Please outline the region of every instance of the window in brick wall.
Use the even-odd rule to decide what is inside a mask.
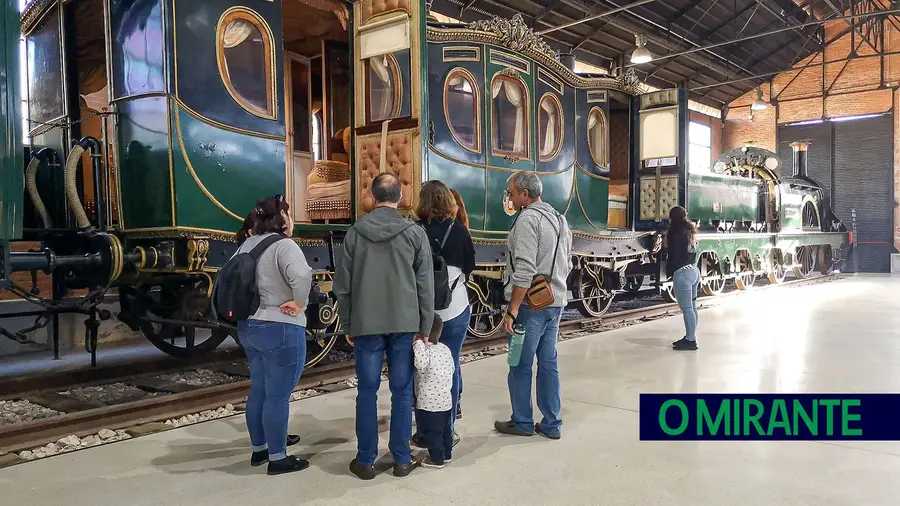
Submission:
[[[690,122],[689,129],[689,150],[688,167],[690,172],[708,172],[711,164],[711,127],[697,122]]]

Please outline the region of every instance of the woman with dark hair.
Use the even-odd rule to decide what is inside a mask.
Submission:
[[[469,218],[466,209],[465,204],[462,198],[460,193],[454,189],[450,189],[451,192],[456,202],[458,210],[457,211],[456,221],[463,225],[467,230],[469,227]]]
[[[669,213],[669,227],[664,240],[664,246],[668,253],[666,268],[667,274],[673,281],[673,287],[674,295],[682,311],[686,332],[685,336],[680,340],[673,342],[673,350],[697,350],[696,331],[698,320],[696,302],[700,281],[700,272],[696,265],[696,226],[688,219],[686,210],[679,206],[674,206]]]
[[[433,251],[440,254],[446,262],[451,292],[451,302],[447,309],[435,311],[436,318],[440,318],[443,324],[439,341],[450,348],[455,367],[453,385],[451,389],[452,407],[448,421],[452,432],[455,424],[459,394],[461,388],[460,363],[460,356],[471,313],[465,281],[475,268],[475,255],[473,242],[467,228],[458,221],[458,205],[450,189],[442,182],[434,180],[425,183],[421,191],[417,212],[419,223],[424,227]],[[417,416],[417,433],[412,436],[412,444],[423,448],[428,446],[420,438],[418,431],[419,421]],[[454,444],[459,440],[454,430],[453,435]]]
[[[238,322],[239,338],[248,358],[251,380],[251,385],[245,415],[253,451],[251,465],[258,466],[268,462],[268,474],[273,475],[302,470],[309,466],[308,461],[286,454],[286,446],[300,441],[298,436],[288,436],[289,399],[301,375],[306,356],[305,326],[306,322],[305,310],[311,288],[312,272],[299,245],[291,240],[278,240],[268,246],[257,259],[256,279],[260,302],[259,308],[249,319]],[[276,236],[286,239],[291,236],[293,223],[289,214],[289,206],[281,194],[257,201],[255,208],[238,233],[239,253],[249,252],[268,238]]]

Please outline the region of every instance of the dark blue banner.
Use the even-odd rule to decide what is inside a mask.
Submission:
[[[681,440],[844,440],[874,441],[900,440],[900,394],[640,394],[640,439],[648,441]]]

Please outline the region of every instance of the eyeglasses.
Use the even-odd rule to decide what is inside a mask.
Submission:
[[[280,203],[285,201],[285,197],[284,195],[279,193],[280,194],[277,194],[273,195],[273,198]]]

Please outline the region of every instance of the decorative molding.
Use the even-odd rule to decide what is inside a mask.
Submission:
[[[559,53],[552,48],[526,24],[521,14],[515,14],[512,19],[501,18],[496,16],[489,20],[481,20],[470,23],[468,27],[473,30],[492,33],[500,38],[502,45],[517,52],[533,51],[542,54],[551,59],[558,60]]]
[[[622,90],[635,95],[646,93],[646,91],[636,74],[633,68],[629,68],[617,78]]]
[[[32,31],[49,8],[57,4],[57,0],[31,0],[25,7],[20,17],[21,35],[27,35]]]
[[[517,79],[521,79],[519,71],[510,67],[506,67],[496,73],[499,75],[505,76]]]

